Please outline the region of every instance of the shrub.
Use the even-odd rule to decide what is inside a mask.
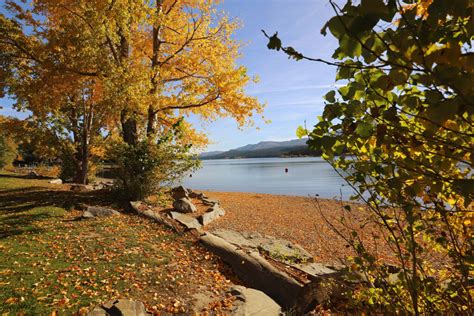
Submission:
[[[168,142],[155,144],[143,141],[135,145],[131,145],[122,143],[117,143],[113,145],[109,152],[110,158],[116,162],[118,166],[117,178],[117,187],[125,198],[136,200],[142,199],[166,185],[170,185],[183,177],[185,173],[197,167],[199,163],[189,151],[189,147]]]

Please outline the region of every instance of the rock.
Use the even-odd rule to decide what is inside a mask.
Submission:
[[[207,225],[214,221],[216,219],[224,215],[225,215],[225,211],[217,204],[212,207],[205,213],[198,218],[199,222],[203,225]]]
[[[117,215],[121,214],[117,211],[109,208],[94,206],[88,206],[86,212],[85,210],[82,216],[84,218],[104,217],[105,217]]]
[[[217,200],[207,198],[203,198],[201,199],[203,204],[209,206],[214,206],[214,205],[219,203],[219,201]]]
[[[172,189],[172,195],[173,199],[178,200],[184,198],[189,198],[189,192],[186,188],[182,186],[179,186]]]
[[[191,201],[186,198],[181,198],[173,202],[173,206],[178,212],[185,213],[192,213],[197,211],[196,207],[193,205]]]
[[[341,297],[344,281],[339,272],[321,264],[312,263],[312,258],[304,249],[288,241],[271,237],[265,237],[257,233],[242,233],[229,230],[222,229],[203,234],[200,238],[205,247],[230,265],[237,276],[248,286],[262,291],[273,299],[284,308],[293,310],[297,314],[303,314],[311,310],[318,304]],[[280,264],[275,264],[276,260]]]
[[[199,291],[199,292],[192,295],[193,301],[191,309],[197,313],[194,314],[197,314],[203,310],[204,309],[208,307],[209,303],[210,303],[216,300],[213,297],[214,293],[207,291]]]
[[[85,219],[90,219],[95,217],[92,213],[88,211],[84,211],[82,215],[82,218]]]
[[[146,311],[145,305],[141,302],[133,300],[125,299],[119,299],[110,301],[100,306],[96,306],[92,311],[87,314],[89,316],[113,316],[117,315],[126,316],[142,316],[153,315]]]
[[[257,248],[259,244],[258,239],[263,237],[257,233],[250,235],[244,236],[244,234],[231,230],[223,229],[219,229],[212,232],[215,235],[221,238],[230,243],[238,248]]]
[[[191,198],[202,199],[206,196],[202,193],[200,193],[194,192],[193,191],[189,193],[189,197]]]
[[[79,192],[83,192],[92,191],[94,189],[93,186],[89,185],[79,184],[71,184],[70,186],[70,190],[72,191]]]
[[[141,201],[129,201],[130,208],[129,209],[133,212],[140,213],[144,210],[146,209],[146,205]]]
[[[219,229],[212,233],[239,247],[255,248],[267,254],[274,259],[280,262],[292,265],[293,264],[304,262],[313,262],[313,256],[300,246],[289,241],[272,237],[264,237],[257,233],[239,232],[223,229]]]
[[[265,259],[256,251],[245,251],[240,249],[221,238],[209,233],[205,233],[200,239],[206,248],[218,256],[230,265],[238,277],[247,285],[262,291],[274,299],[285,308],[290,308],[298,306],[305,311],[314,306],[311,302],[299,302],[298,300],[302,295],[302,290],[305,286],[283,272],[278,270]]]
[[[261,240],[260,242],[259,249],[264,251],[271,257],[285,263],[290,264],[298,263],[303,262],[313,262],[313,256],[300,246],[296,244],[290,242],[286,240],[273,238],[269,238],[266,240]]]
[[[41,176],[35,171],[31,171],[28,175],[28,177],[33,179],[38,178]]]
[[[281,307],[267,295],[261,291],[241,286],[234,286],[229,293],[236,297],[236,301],[234,303],[234,307],[232,311],[232,315],[245,316],[255,315],[270,316],[278,316],[282,314]]]
[[[52,179],[54,180],[50,180],[49,183],[52,184],[61,184],[63,183],[61,179]]]
[[[201,230],[202,226],[198,221],[198,220],[190,216],[181,213],[175,212],[171,212],[170,214],[172,218],[185,226],[189,229],[194,229]]]

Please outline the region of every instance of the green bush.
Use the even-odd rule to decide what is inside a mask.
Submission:
[[[189,152],[189,147],[170,143],[170,142],[155,144],[143,141],[135,145],[131,145],[122,143],[117,143],[113,145],[109,152],[110,158],[117,163],[118,167],[117,178],[117,187],[120,191],[123,197],[134,200],[140,200],[157,191],[163,186],[170,185],[183,177],[185,173],[197,167],[199,162]]]

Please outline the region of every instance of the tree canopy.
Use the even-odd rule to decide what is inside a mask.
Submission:
[[[41,0],[33,2],[31,7],[26,7],[19,1],[7,1],[5,6],[9,15],[0,15],[0,62],[1,90],[17,100],[16,108],[31,110],[34,121],[41,121],[53,130],[59,142],[69,148],[70,157],[77,162],[77,181],[84,183],[88,169],[86,160],[92,155],[94,146],[101,147],[105,135],[132,145],[144,140],[155,143],[179,125],[182,131],[180,141],[184,145],[200,146],[207,142],[205,135],[198,133],[184,118],[194,114],[206,122],[222,117],[233,117],[240,126],[252,124],[251,115],[263,113],[263,106],[256,99],[245,94],[243,88],[255,79],[248,76],[245,68],[236,64],[241,44],[231,37],[240,24],[216,9],[217,1],[185,0],[132,1],[126,0],[96,1]]]
[[[439,311],[465,313],[472,308],[472,225],[474,190],[473,167],[474,105],[473,3],[467,0],[442,1],[438,0],[398,1],[394,0],[363,0],[357,3],[349,1],[342,7],[330,1],[336,15],[327,22],[321,31],[322,35],[331,34],[340,42],[331,60],[309,57],[293,48],[284,46],[277,34],[269,37],[268,49],[281,50],[293,59],[318,61],[338,67],[336,79],[344,86],[325,94],[325,110],[313,130],[298,128],[298,135],[309,134],[309,146],[323,151],[323,157],[342,173],[370,208],[374,223],[383,228],[381,238],[391,246],[400,268],[399,281],[394,284],[386,282],[387,274],[376,255],[362,243],[355,232],[347,239],[357,253],[354,268],[367,272],[372,285],[383,283],[382,287],[373,286],[364,297],[372,304],[379,304],[385,308],[418,314]],[[346,150],[349,155],[340,155]]]

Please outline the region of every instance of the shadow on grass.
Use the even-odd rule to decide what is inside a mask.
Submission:
[[[0,178],[13,178],[18,179],[33,180],[37,180],[54,179],[51,177],[38,175],[36,176],[31,176],[27,174],[0,174]]]
[[[27,213],[13,214],[6,216],[0,218],[0,239],[2,239],[10,236],[19,235],[25,233],[39,233],[44,230],[34,225],[34,222],[41,221],[55,216],[50,213],[46,212],[42,212],[34,214]]]
[[[36,187],[19,190],[12,190],[0,192],[0,215],[20,212],[28,210],[35,207],[45,207],[49,206],[60,207],[68,210],[79,207],[81,205],[108,205],[112,204],[111,192],[102,191],[84,192],[60,191]]]
[[[85,205],[95,205],[108,206],[113,204],[120,208],[123,204],[117,201],[109,191],[104,191],[78,192],[63,190],[55,190],[49,187],[29,186],[25,187],[0,191],[0,238],[4,238],[12,235],[16,235],[27,232],[40,232],[33,223],[37,221],[41,221],[54,216],[52,212],[42,211],[38,212],[32,209],[43,208],[58,207],[66,210],[79,209]],[[0,175],[3,177],[18,178],[19,176],[12,176]]]

